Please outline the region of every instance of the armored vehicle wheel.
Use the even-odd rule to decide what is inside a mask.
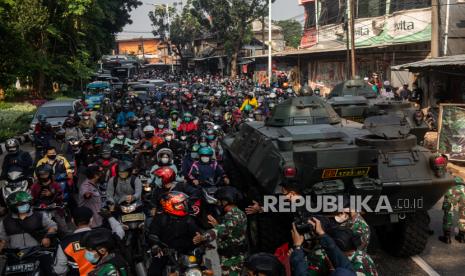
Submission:
[[[428,232],[429,228],[430,218],[426,211],[417,211],[415,214],[409,215],[403,220],[390,226],[381,226],[377,228],[377,230],[381,244],[390,254],[400,257],[407,257],[419,254],[424,250],[429,236]]]

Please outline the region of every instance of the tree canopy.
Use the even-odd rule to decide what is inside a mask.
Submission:
[[[103,54],[107,54],[114,46],[115,34],[121,31],[126,24],[131,23],[130,16],[130,11],[143,3],[137,0],[124,0],[118,1],[106,0],[0,0],[0,61],[0,87],[5,87],[13,83],[16,77],[22,80],[31,79],[34,92],[41,94],[48,90],[54,82],[65,83],[76,86],[80,79],[89,77],[95,63]]]
[[[302,27],[301,23],[293,19],[289,19],[287,20],[276,21],[273,23],[280,27],[283,29],[284,39],[286,43],[286,45],[294,48],[298,48],[300,45],[302,34]]]

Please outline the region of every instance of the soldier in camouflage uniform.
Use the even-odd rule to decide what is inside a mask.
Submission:
[[[443,206],[442,208],[444,213],[443,220],[443,236],[439,236],[439,240],[450,245],[451,241],[451,233],[453,230],[454,214],[454,210],[458,209],[458,223],[459,233],[454,237],[458,242],[463,243],[465,242],[465,184],[462,178],[456,176],[455,181],[456,185],[452,187],[448,190],[444,196]]]
[[[242,268],[248,249],[246,237],[247,221],[246,214],[236,206],[236,204],[241,196],[235,187],[227,186],[222,188],[216,193],[215,197],[220,201],[224,211],[224,215],[219,224],[213,216],[208,216],[209,222],[214,228],[202,235],[198,234],[194,239],[195,244],[205,241],[209,241],[210,242],[216,239],[218,246],[217,250],[220,257],[220,263],[222,271],[222,275],[239,276],[241,275]]]
[[[366,221],[364,219],[360,214],[360,213],[353,211],[348,214],[349,218],[345,221],[341,223],[341,226],[344,226],[352,229],[354,233],[359,235],[361,238],[361,245],[356,249],[366,252],[369,243],[370,237],[370,228]]]
[[[377,276],[378,274],[374,261],[371,258],[367,253],[361,250],[356,250],[349,256],[349,260],[350,260],[353,266],[353,268],[357,275],[362,274],[360,275],[369,276]]]

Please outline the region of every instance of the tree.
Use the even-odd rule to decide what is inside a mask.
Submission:
[[[149,16],[152,22],[154,29],[153,34],[157,37],[174,47],[173,49],[176,55],[180,57],[183,67],[187,66],[184,54],[185,50],[190,50],[193,45],[194,39],[202,34],[202,26],[197,17],[192,12],[192,0],[188,0],[180,14],[172,6],[167,9],[165,5],[156,5],[154,11],[149,12]],[[168,22],[168,14],[169,12],[170,22]]]
[[[194,0],[193,3],[195,14],[204,25],[212,33],[216,35],[219,44],[223,44],[229,59],[231,71],[231,77],[235,78],[237,74],[237,67],[238,55],[244,43],[251,39],[251,26],[252,22],[266,14],[268,10],[268,0]]]
[[[137,0],[123,0],[119,1],[105,0],[0,0],[0,42],[2,46],[0,52],[0,85],[10,85],[16,76],[23,80],[28,77],[32,79],[34,92],[42,95],[51,88],[52,82],[67,83],[76,87],[80,80],[89,77],[95,63],[102,55],[107,53],[113,48],[115,40],[115,34],[121,31],[125,24],[131,23],[129,12],[143,3]]]
[[[293,19],[287,19],[289,20],[274,21],[273,23],[282,28],[284,36],[284,39],[287,45],[294,48],[298,48],[300,45],[302,34],[302,25],[297,21]]]

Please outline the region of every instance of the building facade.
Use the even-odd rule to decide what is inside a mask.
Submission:
[[[151,64],[168,64],[166,65],[176,64],[176,59],[170,55],[169,46],[164,42],[156,38],[134,38],[132,39],[117,39],[116,44],[116,54],[125,55],[132,55],[136,56],[141,59],[144,59],[146,63]]]

